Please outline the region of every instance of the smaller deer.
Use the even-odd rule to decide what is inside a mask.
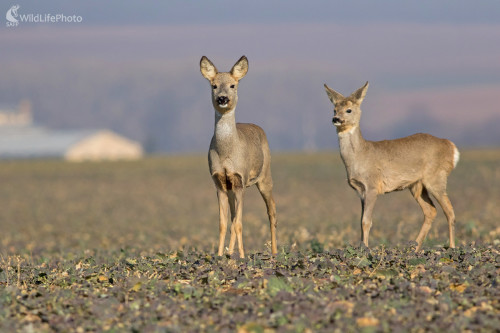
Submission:
[[[436,215],[436,209],[429,195],[430,194],[436,199],[442,208],[447,218],[449,227],[449,244],[451,248],[455,248],[455,239],[454,232],[455,216],[454,211],[446,191],[448,176],[459,160],[459,151],[451,141],[420,133],[406,137],[393,140],[375,141],[368,141],[363,138],[359,126],[361,114],[361,104],[366,94],[368,81],[364,86],[358,89],[347,98],[325,85],[326,92],[329,98],[334,105],[334,116],[332,120],[337,130],[341,157],[345,165],[349,184],[358,194],[361,199],[362,206],[361,229],[361,240],[368,248],[368,240],[370,229],[372,225],[372,212],[378,195],[408,188],[422,209],[424,216],[424,222],[416,240],[418,251],[431,228],[432,222]]]
[[[272,192],[273,184],[271,176],[270,153],[268,142],[264,131],[258,125],[239,123],[235,123],[235,110],[238,99],[237,91],[238,83],[246,74],[248,70],[248,59],[243,55],[232,68],[230,72],[219,72],[209,59],[203,55],[200,62],[200,69],[203,76],[210,82],[212,94],[212,103],[215,110],[215,129],[210,145],[208,156],[210,173],[216,186],[219,205],[219,239],[218,256],[222,255],[224,251],[224,243],[227,226],[227,215],[229,207],[232,222],[229,246],[229,254],[233,253],[234,246],[237,238],[240,258],[244,258],[244,252],[242,234],[242,220],[243,198],[245,188],[256,184],[258,189],[266,204],[270,223],[271,239],[271,249],[273,255],[277,253],[276,234],[276,210]]]

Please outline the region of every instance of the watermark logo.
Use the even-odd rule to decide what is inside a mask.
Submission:
[[[14,27],[19,25],[19,20],[17,19],[19,15],[18,12],[17,12],[20,7],[19,5],[12,5],[8,11],[7,10],[6,16],[7,24],[6,22],[7,27]]]
[[[6,27],[17,27],[21,22],[24,23],[79,23],[83,22],[83,17],[78,15],[54,14],[47,13],[43,14],[38,13],[20,14],[18,12],[20,5],[17,4],[10,7],[6,14]]]

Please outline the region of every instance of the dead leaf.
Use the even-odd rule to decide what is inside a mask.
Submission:
[[[142,283],[143,282],[137,282],[131,289],[130,287],[130,291],[134,291],[137,292],[141,289]]]
[[[457,292],[462,293],[466,290],[467,286],[468,285],[463,284],[459,284],[453,283],[454,284],[450,284],[450,289]]]
[[[350,317],[352,314],[355,304],[351,302],[347,301],[336,301],[330,303],[326,306],[325,311],[329,313],[332,313],[339,309],[343,311],[346,315]]]
[[[430,294],[434,292],[434,290],[427,286],[422,286],[418,287],[418,290],[426,294]]]
[[[464,316],[469,317],[469,318],[473,316],[478,309],[480,309],[479,307],[475,306],[474,306],[470,308],[465,311],[464,312]]]
[[[356,324],[360,327],[366,327],[375,326],[379,325],[379,320],[375,318],[371,317],[361,317],[356,319]]]
[[[415,266],[415,268],[411,271],[410,276],[412,280],[416,277],[422,274],[423,272],[424,274],[426,270],[424,266],[425,265],[420,264],[420,265]]]

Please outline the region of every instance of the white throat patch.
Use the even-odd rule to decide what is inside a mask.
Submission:
[[[339,131],[338,136],[341,137],[347,136],[353,134],[355,130],[357,127],[354,126],[352,127],[347,131],[340,132]]]
[[[233,134],[235,123],[235,113],[233,108],[232,110],[226,113],[222,114],[220,114],[217,110],[215,114],[216,116],[216,124],[215,131],[217,135],[217,136],[222,137],[228,136]]]

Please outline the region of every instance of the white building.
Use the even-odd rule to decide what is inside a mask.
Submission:
[[[41,127],[33,126],[29,102],[22,102],[17,110],[10,108],[0,108],[0,159],[56,158],[61,158],[71,161],[136,159],[143,157],[143,149],[140,143],[130,140],[109,130],[91,130],[52,130]]]

